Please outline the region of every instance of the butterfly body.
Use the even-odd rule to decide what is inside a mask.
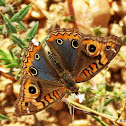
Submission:
[[[49,107],[62,99],[66,92],[66,90],[70,90],[71,92],[78,93],[78,88],[76,85],[77,82],[83,82],[90,79],[103,69],[117,54],[121,46],[121,39],[115,36],[111,36],[106,38],[83,34],[76,30],[68,29],[58,29],[51,32],[50,33],[45,45],[46,46],[42,46],[39,42],[33,43],[35,42],[30,42],[28,47],[25,52],[22,59],[21,66],[22,73],[20,93],[18,98],[15,104],[15,111],[17,115],[26,115],[34,113]]]
[[[76,93],[78,92],[78,87],[76,85],[76,81],[72,76],[70,72],[64,67],[59,57],[59,56],[56,55],[52,53],[50,49],[45,49],[46,54],[47,53],[49,61],[50,61],[50,65],[51,63],[52,65],[55,69],[58,74],[59,78],[60,78],[59,81],[60,82],[62,82],[65,86],[65,87],[71,91],[71,92]]]

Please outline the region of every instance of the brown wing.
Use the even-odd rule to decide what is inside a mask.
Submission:
[[[76,77],[76,82],[82,82],[91,79],[93,77],[108,65],[110,62],[116,55],[120,49],[121,45],[121,41],[122,42],[120,38],[116,36],[110,36],[105,38],[103,37],[98,37],[91,35],[84,35],[81,42],[79,44],[78,50],[78,54],[76,63],[74,71],[74,77]]]
[[[24,76],[21,80],[21,86],[19,95],[17,101],[16,101],[14,106],[15,108],[15,113],[20,116],[21,115],[27,115],[35,113],[44,109],[51,106],[52,105],[56,103],[61,100],[64,95],[65,95],[66,89],[63,84],[61,84],[56,81],[46,81],[37,77],[31,76]]]
[[[62,69],[66,69],[70,72],[73,72],[73,68],[74,68],[77,56],[78,48],[78,44],[80,40],[82,33],[78,32],[80,31],[69,29],[65,29],[65,28],[63,29],[57,29],[53,31],[49,34],[49,38],[46,41],[48,46],[49,46],[52,53],[56,58],[60,64],[61,66],[60,68],[57,67],[55,68],[59,70],[57,71],[61,71],[61,67],[64,68]],[[53,65],[55,64],[54,62]]]

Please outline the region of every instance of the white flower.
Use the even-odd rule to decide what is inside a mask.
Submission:
[[[13,68],[14,71],[19,71],[20,69],[19,68],[17,69],[18,68]]]
[[[39,45],[39,41],[38,43],[34,37],[32,40],[32,43],[37,46]]]
[[[76,97],[78,100],[79,98],[79,103],[80,103],[84,102],[82,101],[85,100],[85,94],[81,94],[79,93]]]

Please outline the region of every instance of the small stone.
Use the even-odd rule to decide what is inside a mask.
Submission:
[[[54,111],[58,111],[62,109],[63,107],[63,102],[61,101],[56,104],[52,106],[52,108]]]
[[[124,82],[126,82],[126,68],[122,68],[124,69],[121,69],[121,76]]]
[[[119,37],[123,37],[123,33],[122,28],[119,24],[113,23],[114,24],[110,24],[110,33],[111,35],[115,35]]]
[[[58,118],[58,119],[60,123],[60,125],[65,126],[69,125],[68,124],[72,122],[72,117],[69,113],[69,112],[64,111],[60,111]]]

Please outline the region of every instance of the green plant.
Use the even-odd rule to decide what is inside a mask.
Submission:
[[[0,2],[0,6],[3,10],[7,10],[1,12],[0,15],[3,19],[4,23],[1,25],[0,26],[0,34],[2,34],[8,37],[8,35],[11,39],[11,40],[17,45],[11,44],[15,46],[14,47],[13,49],[11,45],[9,49],[9,54],[4,51],[1,48],[0,51],[0,65],[4,65],[8,68],[10,68],[10,70],[11,74],[14,70],[14,68],[18,69],[18,72],[16,76],[14,77],[18,78],[17,77],[20,72],[21,54],[22,50],[26,48],[28,44],[34,37],[37,31],[38,27],[38,21],[34,26],[29,32],[23,40],[16,35],[19,31],[23,30],[24,32],[27,31],[27,30],[24,25],[22,21],[21,21],[27,13],[29,9],[31,6],[31,4],[28,5],[24,8],[15,14],[14,11],[13,7],[11,5],[7,5],[5,1],[6,0],[1,0]],[[9,119],[9,118],[1,114],[0,115],[0,120]],[[5,9],[9,7],[9,9]]]
[[[0,120],[8,120],[9,118],[1,114],[0,115]]]
[[[102,32],[101,31],[101,27],[100,26],[95,28],[94,27],[93,32],[94,32],[96,36],[101,36]]]
[[[0,65],[6,65],[6,67],[10,68],[10,71],[13,72],[13,68],[17,68],[17,69],[19,68],[20,70],[20,65],[21,61],[20,56],[21,58],[21,51],[17,51],[20,49],[18,48],[25,49],[27,47],[28,43],[29,42],[33,39],[37,31],[38,27],[38,21],[34,26],[29,32],[24,39],[25,40],[23,40],[16,35],[15,34],[19,31],[24,30],[25,33],[26,29],[22,21],[21,21],[27,13],[29,9],[31,6],[31,4],[30,4],[28,5],[24,8],[15,14],[14,13],[10,15],[10,13],[8,14],[7,12],[3,14],[1,12],[1,14],[3,18],[4,24],[0,26],[0,30],[1,34],[9,35],[11,39],[17,46],[14,47],[16,48],[10,48],[9,50],[9,54],[8,54],[1,49],[0,50],[0,61],[3,61],[1,62],[0,63]],[[2,0],[1,2],[0,0],[0,5],[5,6],[6,8],[6,4],[4,0]],[[11,12],[14,12],[14,10],[12,11],[12,7],[9,11],[11,10]],[[4,15],[9,15],[7,16],[11,18],[8,18]],[[17,57],[18,56],[20,57]]]

